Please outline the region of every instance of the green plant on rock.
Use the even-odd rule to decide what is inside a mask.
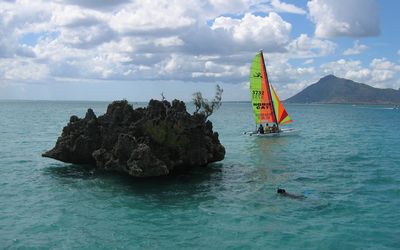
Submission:
[[[175,124],[171,124],[170,122],[164,120],[159,122],[160,123],[155,124],[149,121],[144,126],[147,134],[149,135],[151,139],[160,144],[164,145],[168,147],[184,147],[188,146],[189,142],[190,142],[186,136],[179,136],[184,133],[184,129],[181,128]]]
[[[221,106],[222,102],[222,97],[223,89],[218,85],[216,85],[216,92],[214,97],[212,101],[211,102],[207,99],[202,97],[202,96],[201,92],[197,92],[193,93],[193,102],[195,106],[195,109],[194,114],[200,113],[204,115],[206,120],[214,111],[215,111]]]

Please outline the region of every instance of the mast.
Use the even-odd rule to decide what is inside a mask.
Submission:
[[[266,69],[263,55],[263,51],[261,50],[260,49],[261,60],[262,66],[265,73],[266,79],[266,83],[269,91],[268,92],[271,103],[273,114],[275,118],[275,121],[279,132],[279,127],[278,118],[277,118],[274,105],[271,93],[271,88],[269,83],[268,76]]]

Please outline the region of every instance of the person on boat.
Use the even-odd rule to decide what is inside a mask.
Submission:
[[[260,124],[258,129],[258,133],[260,134],[264,134],[264,129],[262,125],[263,124]]]
[[[271,132],[274,133],[278,133],[279,131],[278,130],[278,126],[277,128],[276,124],[273,124],[272,128],[271,126]]]
[[[264,130],[265,133],[270,133],[270,128],[268,123],[266,123]]]
[[[278,188],[277,191],[278,194],[284,196],[294,199],[304,199],[307,198],[303,195],[298,195],[287,193],[285,189]]]

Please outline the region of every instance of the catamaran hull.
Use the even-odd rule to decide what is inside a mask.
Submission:
[[[286,129],[280,129],[282,130],[278,133],[267,133],[261,134],[256,131],[253,131],[245,132],[243,133],[250,136],[265,137],[269,137],[282,136],[297,135],[299,132],[300,131],[290,128]]]

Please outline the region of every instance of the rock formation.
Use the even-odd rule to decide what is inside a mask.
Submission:
[[[54,148],[43,154],[42,156],[51,158],[65,162],[79,164],[89,164],[105,170],[123,172],[136,177],[145,177],[167,175],[173,171],[207,165],[209,163],[222,160],[225,154],[225,149],[220,143],[217,132],[213,132],[211,123],[202,113],[190,114],[186,111],[186,106],[184,102],[175,100],[171,103],[164,101],[151,100],[146,108],[133,109],[127,101],[115,101],[107,107],[106,114],[96,117],[92,109],[88,109],[86,116],[82,119],[72,115],[69,122],[64,128],[61,135],[58,139]]]

